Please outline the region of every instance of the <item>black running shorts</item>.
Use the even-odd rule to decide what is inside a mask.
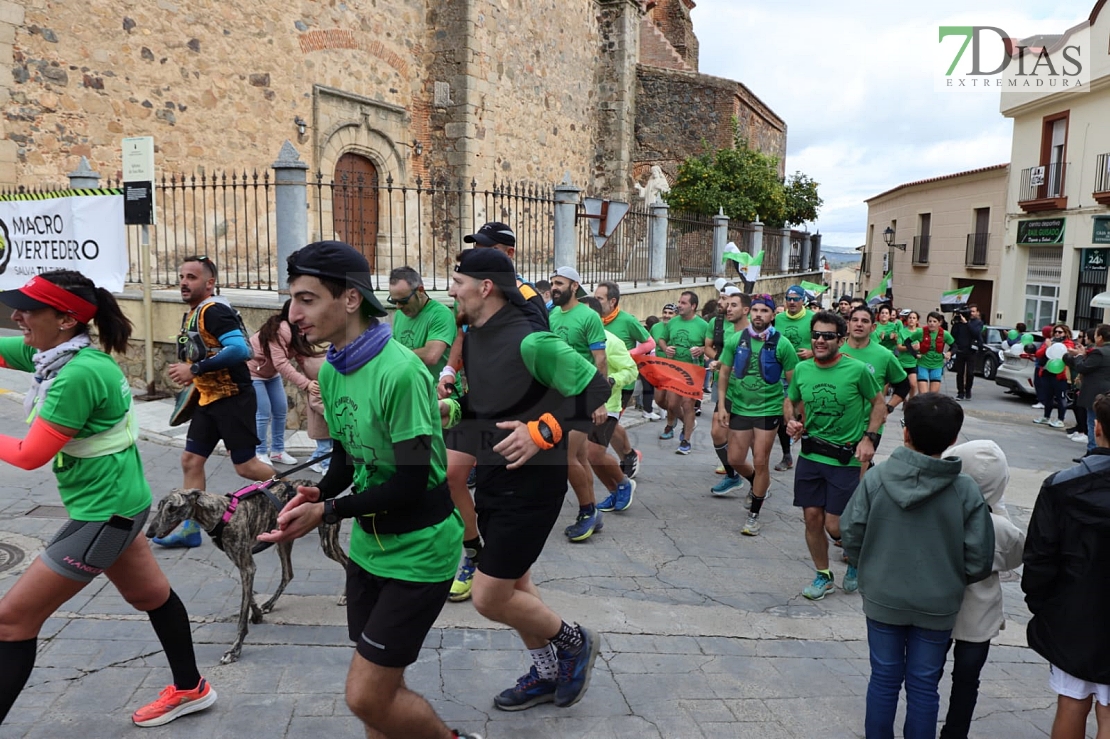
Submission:
[[[254,458],[259,441],[256,432],[257,399],[252,387],[236,395],[221,399],[205,406],[198,406],[194,412],[187,434],[186,451],[207,458],[211,455],[219,441],[223,440],[233,464],[241,464]]]
[[[133,518],[114,517],[107,522],[86,522],[70,520],[59,530],[41,555],[42,562],[56,573],[64,577],[84,583],[91,582],[94,578],[113,565],[142,530],[150,512],[149,508]]]
[[[480,483],[475,493],[478,528],[485,543],[477,568],[484,574],[499,579],[517,580],[528,572],[539,556],[561,512],[567,488],[566,465],[551,465],[517,470],[514,479],[519,482],[512,491],[492,493],[484,491]]]
[[[415,662],[426,637],[445,603],[454,578],[442,582],[424,583],[380,577],[366,571],[352,560],[348,563],[346,589],[349,638],[356,643],[357,653],[373,664],[389,668],[403,668]]]
[[[608,416],[604,424],[593,426],[588,436],[588,441],[599,445],[603,447],[608,447],[619,421],[616,417]]]
[[[838,516],[842,514],[849,500],[860,483],[860,467],[831,465],[800,457],[795,465],[794,480],[794,507],[814,507],[823,508],[827,514]]]

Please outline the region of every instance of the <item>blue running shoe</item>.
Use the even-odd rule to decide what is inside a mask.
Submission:
[[[802,595],[809,600],[820,600],[824,598],[827,593],[835,589],[833,578],[822,572],[817,572],[815,577],[812,583],[802,590]]]
[[[615,492],[614,509],[619,512],[626,511],[631,505],[636,487],[636,482],[630,478],[619,484]]]
[[[676,451],[677,454],[686,455],[690,454],[691,450],[691,446],[688,440],[682,439]]]
[[[666,425],[660,435],[659,434],[659,439],[664,440],[674,439],[674,430],[672,426]]]
[[[476,485],[476,466],[472,467],[468,475],[467,481],[466,483],[468,488],[473,489]]]
[[[609,494],[605,499],[596,505],[597,510],[605,512],[610,512],[616,509],[616,492]]]
[[[564,532],[570,541],[575,542],[585,541],[597,530],[598,532],[602,528],[601,519],[601,511],[595,509],[594,514],[579,513],[575,523],[567,527]]]
[[[593,667],[599,652],[599,637],[597,633],[576,624],[583,641],[583,646],[575,655],[561,649],[557,651],[559,672],[554,703],[560,707],[569,707],[580,701],[587,691]]]
[[[856,592],[858,589],[858,572],[856,567],[849,565],[843,578],[841,588],[846,593]]]
[[[461,602],[467,600],[471,597],[472,582],[476,566],[471,558],[464,554],[454,581],[453,582],[448,597],[449,602]]]
[[[164,537],[156,537],[152,539],[153,543],[166,548],[193,548],[201,546],[202,542],[201,530],[197,524],[190,520],[185,520],[178,530]]]
[[[711,487],[711,495],[720,497],[727,495],[734,489],[742,485],[742,479],[739,474],[732,476],[726,476],[718,483]]]
[[[557,682],[549,680],[543,680],[539,676],[534,664],[526,675],[519,678],[515,686],[500,693],[494,699],[494,707],[504,711],[517,711],[524,710],[533,706],[554,701],[556,697]]]

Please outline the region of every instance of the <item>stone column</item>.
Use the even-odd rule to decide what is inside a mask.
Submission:
[[[649,241],[650,250],[649,271],[649,284],[659,284],[666,281],[667,253],[667,239],[669,220],[669,206],[660,199],[650,206],[651,214],[651,223]]]
[[[70,181],[70,185],[71,189],[95,189],[99,187],[99,173],[93,171],[86,157],[82,156],[76,170],[67,174]]]
[[[277,160],[271,165],[275,173],[276,244],[278,268],[278,288],[281,293],[287,293],[287,259],[292,253],[306,244],[308,239],[307,186],[307,164],[301,160],[298,153],[288,139],[282,146]]]
[[[569,174],[555,188],[554,239],[554,268],[569,266],[577,269],[577,252],[576,221],[579,198],[581,190],[571,182]]]
[[[643,10],[639,0],[596,0],[599,13],[599,57],[595,75],[598,94],[593,181],[593,189],[617,200],[628,200],[631,184],[633,149],[635,138],[637,71]]]
[[[763,249],[763,223],[759,221],[757,215],[757,220],[751,224],[753,229],[751,237],[751,244],[750,253],[754,255]]]
[[[812,248],[810,235],[807,231],[804,235],[802,240],[801,257],[800,267],[799,271],[805,272],[810,270]]]
[[[713,274],[717,276],[725,276],[724,262],[723,258],[725,248],[728,242],[728,234],[729,218],[724,215],[722,207],[718,215],[714,216],[713,261]]]

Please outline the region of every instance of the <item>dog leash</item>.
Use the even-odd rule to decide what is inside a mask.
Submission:
[[[293,467],[283,472],[274,474],[267,482],[275,482],[320,462],[329,459],[333,456],[333,452],[330,451],[325,454],[311,459],[306,462]]]

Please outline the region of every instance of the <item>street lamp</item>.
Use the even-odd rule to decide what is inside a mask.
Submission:
[[[895,248],[905,251],[908,245],[904,243],[894,243],[895,231],[889,225],[883,232],[883,238],[888,247]]]

